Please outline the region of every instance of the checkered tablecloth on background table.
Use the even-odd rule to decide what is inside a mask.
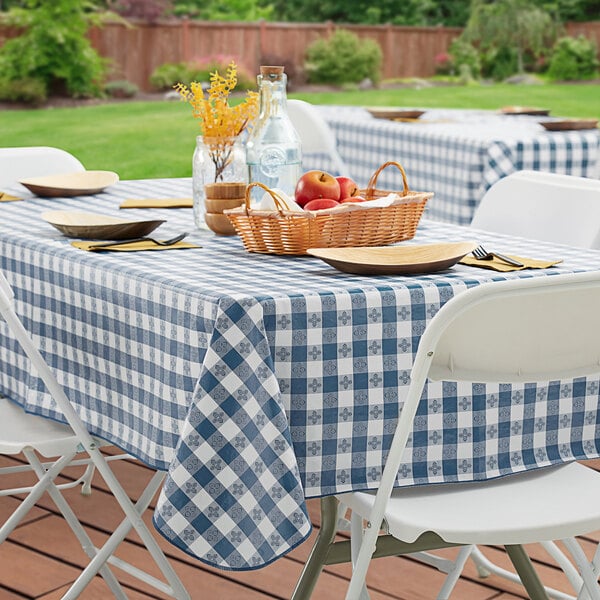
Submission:
[[[527,169],[596,178],[600,177],[600,130],[548,132],[540,125],[540,121],[553,119],[549,117],[503,115],[493,111],[430,109],[415,122],[399,122],[373,117],[364,108],[343,106],[318,106],[336,136],[338,149],[349,170],[348,174],[364,187],[375,170],[389,160],[400,161],[407,173],[411,189],[435,192],[435,197],[427,204],[426,218],[468,226],[483,195],[497,181],[515,171]],[[402,181],[398,169],[388,168],[378,178],[378,187],[395,190],[402,189]],[[308,155],[303,160],[304,169],[332,167],[323,157]]]
[[[311,531],[304,498],[376,486],[407,386],[414,354],[426,325],[444,303],[471,286],[490,281],[600,269],[600,253],[482,233],[448,224],[422,221],[413,243],[475,239],[496,250],[543,259],[564,259],[557,267],[504,274],[460,265],[443,272],[417,276],[355,276],[342,273],[315,258],[248,254],[237,239],[195,231],[188,238],[203,245],[198,249],[129,253],[89,253],[73,248],[67,239],[39,217],[45,210],[69,208],[130,217],[168,219],[154,234],[165,238],[192,227],[191,209],[118,211],[119,201],[129,197],[176,197],[190,194],[191,180],[124,181],[95,196],[66,199],[27,198],[24,202],[3,203],[0,224],[0,265],[16,291],[17,309],[92,432],[127,450],[154,467],[169,470],[154,516],[156,528],[171,542],[202,561],[226,569],[252,569],[268,564],[304,540]],[[599,380],[582,380],[499,386],[461,386],[451,383],[429,384],[398,479],[398,485],[479,480],[576,459],[600,457]],[[51,401],[29,371],[25,360],[0,327],[0,391],[38,413],[59,418]]]

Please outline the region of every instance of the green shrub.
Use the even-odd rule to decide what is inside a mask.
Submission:
[[[327,39],[318,39],[307,48],[305,68],[309,82],[316,83],[327,83],[337,85],[348,83],[358,83],[368,77],[374,84],[378,84],[381,78],[382,50],[375,40],[362,39],[347,30],[337,30]]]
[[[8,80],[4,78],[0,80],[0,100],[12,102],[21,102],[35,106],[41,105],[47,100],[48,94],[45,84],[40,79],[27,78],[15,80]]]
[[[596,75],[599,65],[597,57],[597,47],[593,42],[582,35],[576,38],[568,37],[564,37],[558,40],[554,47],[550,60],[547,74],[551,79],[560,80],[579,80],[592,78]]]
[[[469,42],[461,38],[455,38],[450,46],[449,51],[452,58],[452,63],[456,71],[460,73],[465,71],[463,65],[467,66],[473,78],[479,78],[481,75],[481,62],[478,50]]]
[[[180,63],[166,63],[159,66],[154,70],[150,76],[150,82],[153,87],[158,90],[171,90],[175,84],[179,82],[187,86],[194,80],[186,63]]]
[[[256,88],[256,79],[246,70],[240,66],[234,57],[222,55],[199,58],[189,62],[166,63],[156,68],[150,76],[150,83],[157,90],[171,90],[175,84],[180,83],[189,86],[192,81],[209,83],[211,73],[217,71],[221,74],[225,73],[227,68],[232,61],[236,63],[238,83],[236,87],[236,91],[244,91]]]
[[[434,63],[435,73],[438,75],[454,75],[454,66],[452,56],[446,52],[442,52],[437,54],[434,58]]]
[[[18,89],[32,89],[31,79],[40,82],[40,86],[35,86],[38,91],[44,88],[48,94],[65,93],[74,97],[100,96],[102,92],[102,84],[107,68],[107,61],[101,58],[91,45],[86,33],[93,18],[92,13],[88,13],[80,0],[29,0],[23,8],[12,8],[4,17],[4,23],[23,29],[18,37],[7,40],[0,49],[0,73],[4,82],[13,82]]]
[[[518,72],[518,58],[516,49],[505,46],[492,49],[487,53],[482,56],[482,73],[484,77],[488,77],[498,81],[504,80]]]
[[[104,88],[105,93],[114,98],[132,98],[138,93],[139,89],[135,84],[126,80],[116,80],[107,83]]]

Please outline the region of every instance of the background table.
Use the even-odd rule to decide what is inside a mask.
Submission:
[[[68,240],[39,217],[44,210],[69,208],[124,215],[117,207],[125,197],[178,197],[191,194],[190,180],[122,182],[96,196],[66,199],[33,198],[0,204],[0,265],[16,291],[16,307],[92,432],[110,440],[156,468],[170,470],[153,519],[159,531],[174,544],[203,561],[227,569],[253,569],[271,562],[304,540],[311,530],[304,499],[377,486],[409,377],[414,354],[426,325],[446,301],[473,285],[503,279],[600,269],[600,253],[490,235],[442,223],[422,222],[413,243],[476,239],[499,251],[565,261],[552,269],[504,274],[460,265],[441,273],[408,277],[346,275],[314,258],[247,254],[238,239],[196,232],[189,239],[203,244],[199,249],[130,253],[89,253],[73,248]],[[578,380],[534,385],[468,386],[445,382],[428,385],[397,485],[479,480],[572,460],[600,456],[599,380]],[[57,418],[55,407],[2,327],[0,331],[0,391],[38,413]],[[129,211],[129,217],[169,219],[155,233],[165,238],[192,227],[191,209]]]
[[[415,122],[400,122],[374,118],[364,108],[343,106],[319,106],[337,138],[338,149],[349,169],[349,173],[360,185],[365,186],[373,172],[387,160],[399,161],[407,171],[409,184],[415,190],[434,191],[436,195],[426,210],[426,218],[466,225],[470,223],[475,209],[488,188],[501,178],[517,170],[528,169],[596,178],[600,177],[600,130],[548,132],[538,122],[553,118],[503,115],[490,111],[431,109]],[[401,189],[402,181],[396,168],[385,170],[379,180],[384,188]],[[331,168],[320,156],[307,156],[304,161],[305,168]]]

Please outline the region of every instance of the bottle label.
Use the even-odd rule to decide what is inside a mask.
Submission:
[[[262,151],[259,158],[260,168],[264,175],[271,177],[275,177],[279,175],[281,169],[286,163],[287,157],[285,151],[280,148],[275,146],[271,146]]]

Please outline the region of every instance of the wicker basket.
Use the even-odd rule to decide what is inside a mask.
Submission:
[[[302,255],[310,248],[372,246],[386,245],[413,238],[427,200],[434,195],[430,192],[414,192],[409,190],[405,171],[399,163],[391,161],[384,164],[374,173],[362,194],[368,201],[386,196],[393,192],[376,189],[378,175],[387,167],[393,165],[401,171],[403,182],[403,191],[395,192],[401,196],[401,200],[389,206],[365,208],[356,203],[346,203],[332,209],[316,211],[288,211],[284,202],[277,194],[262,184],[255,182],[246,187],[245,205],[239,208],[224,211],[242,239],[246,250],[260,253]],[[260,187],[270,194],[277,207],[276,211],[250,209],[250,192],[253,187]]]

